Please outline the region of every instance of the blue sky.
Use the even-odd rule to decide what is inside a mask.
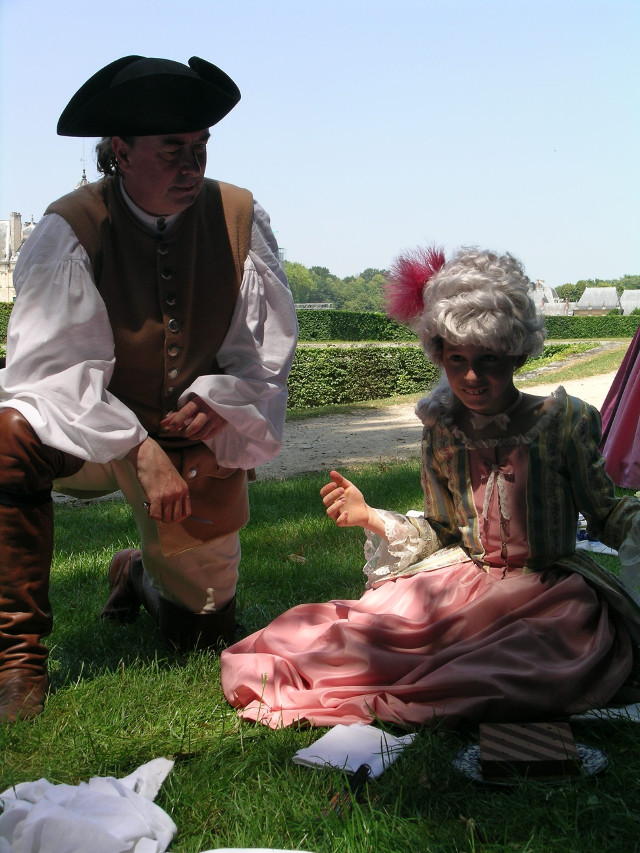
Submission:
[[[89,180],[95,179],[93,140],[59,138],[55,132],[58,116],[76,89],[99,68],[128,53],[183,60],[197,54],[220,66],[239,84],[243,97],[238,107],[213,130],[207,175],[249,187],[266,209],[288,260],[327,267],[340,278],[371,267],[386,268],[399,252],[419,244],[437,243],[449,250],[468,243],[512,252],[523,260],[529,276],[554,286],[584,278],[611,278],[640,273],[640,3],[636,0],[275,0],[108,0],[0,0],[0,219],[15,210],[27,221],[40,218],[49,202],[76,186],[85,163]]]

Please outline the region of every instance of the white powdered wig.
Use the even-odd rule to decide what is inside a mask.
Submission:
[[[442,340],[452,344],[477,346],[512,356],[536,356],[542,352],[546,335],[543,316],[539,314],[531,295],[533,285],[526,275],[521,263],[511,255],[465,247],[459,250],[429,281],[424,289],[424,309],[415,327],[427,356],[435,364],[442,365]],[[430,396],[419,402],[416,411],[426,425],[432,424],[439,414],[449,411],[455,402],[445,376]]]

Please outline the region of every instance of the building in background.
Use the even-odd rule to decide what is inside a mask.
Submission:
[[[544,312],[545,306],[558,302],[558,297],[555,290],[552,287],[548,286],[544,280],[538,279],[533,286],[531,293],[534,302],[539,310]]]
[[[635,309],[640,310],[640,290],[625,289],[620,296],[620,307],[624,315],[631,314]]]
[[[23,226],[21,213],[11,212],[9,220],[0,220],[0,302],[13,302],[15,298],[15,292],[13,286],[13,272],[21,247],[35,227],[36,222],[32,221]]]
[[[21,213],[11,212],[9,220],[0,220],[0,302],[13,302],[15,298],[15,291],[13,285],[13,273],[20,250],[37,224],[32,217],[30,222],[23,226]],[[89,183],[86,175],[86,171],[83,167],[82,176],[75,188],[76,189]]]
[[[620,308],[620,303],[616,287],[612,286],[606,286],[602,287],[586,287],[576,306],[574,313],[578,315],[593,314],[598,314],[603,315]]]

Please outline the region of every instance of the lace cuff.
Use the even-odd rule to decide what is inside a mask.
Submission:
[[[421,512],[411,511],[404,515],[390,511],[375,509],[385,525],[385,539],[370,531],[366,530],[367,537],[364,547],[364,554],[367,561],[362,570],[367,577],[367,588],[394,576],[438,550],[440,546],[436,535]]]

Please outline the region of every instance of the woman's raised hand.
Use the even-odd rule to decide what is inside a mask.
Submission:
[[[334,520],[339,527],[358,526],[369,529],[377,529],[379,517],[368,505],[359,489],[351,482],[345,478],[337,471],[330,471],[331,481],[321,488],[320,493],[328,516]]]

